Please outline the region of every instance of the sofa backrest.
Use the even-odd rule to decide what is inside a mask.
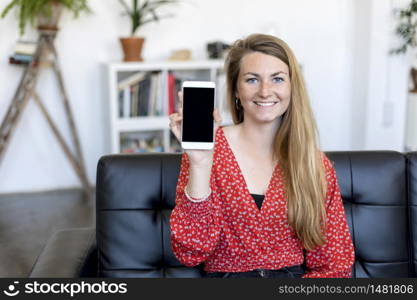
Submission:
[[[370,152],[341,152],[327,153],[330,160],[334,162],[336,172],[355,249],[355,264],[353,270],[353,277],[409,277],[413,275],[411,255],[412,248],[410,231],[407,190],[407,173],[406,156],[398,152],[378,151]],[[413,181],[416,186],[417,181]]]
[[[411,240],[410,239],[411,247],[412,273],[412,277],[417,277],[417,152],[407,153],[407,172],[408,178],[407,182],[408,200],[409,206],[408,210],[409,218],[409,224]]]
[[[169,217],[175,202],[175,191],[181,159],[180,154],[158,154],[116,155],[105,156],[100,159],[97,170],[97,187],[96,220],[98,261],[98,276],[107,277],[198,277],[205,276],[201,266],[190,268],[184,266],[176,259],[171,250],[170,243]],[[334,163],[356,252],[356,260],[353,270],[353,277],[412,277],[416,275],[417,238],[417,152],[406,155],[397,152],[381,151],[367,152],[331,152],[326,154]]]

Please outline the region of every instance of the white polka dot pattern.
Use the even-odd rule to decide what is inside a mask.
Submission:
[[[207,201],[196,203],[189,201],[184,194],[184,189],[188,182],[188,173],[189,163],[188,156],[184,153],[182,157],[181,168],[176,191],[176,205],[170,217],[171,235],[171,243],[174,254],[185,266],[194,266],[203,262],[206,272],[243,272],[255,269],[279,269],[284,267],[302,264],[306,259],[307,273],[302,277],[351,277],[351,267],[354,261],[354,250],[334,169],[329,160],[323,155],[323,160],[326,168],[328,187],[326,198],[326,244],[311,251],[307,251],[304,256],[302,244],[287,221],[287,209],[282,172],[278,164],[274,171],[267,190],[261,210],[259,210],[246,185],[236,160],[221,127],[217,130],[210,184],[212,192]]]

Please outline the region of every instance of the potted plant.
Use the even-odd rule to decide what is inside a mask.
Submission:
[[[158,21],[163,18],[170,16],[168,15],[161,16],[157,14],[157,9],[162,6],[178,2],[177,0],[132,0],[129,6],[125,0],[118,0],[123,7],[124,12],[123,15],[127,15],[131,22],[131,31],[129,37],[120,38],[120,40],[124,54],[124,61],[143,61],[141,54],[145,38],[135,36],[138,30],[145,24]]]
[[[396,28],[396,33],[402,41],[402,45],[394,50],[390,51],[395,54],[405,53],[408,48],[413,48],[417,46],[416,33],[417,33],[416,29],[417,23],[417,0],[411,0],[410,4],[406,8],[396,11],[398,15],[399,22]]]
[[[402,54],[407,52],[407,50],[412,50],[411,55],[416,56],[417,38],[417,0],[412,0],[406,8],[401,9],[394,11],[397,13],[399,22],[396,28],[396,33],[400,38],[402,43],[401,46],[391,50],[391,54]],[[417,57],[412,57],[411,62],[410,77],[411,77],[413,86],[409,92],[413,93],[417,93]]]
[[[57,30],[58,22],[63,9],[73,12],[74,17],[78,17],[79,13],[83,11],[90,12],[91,11],[87,4],[87,0],[12,0],[5,8],[2,12],[1,17],[3,18],[15,7],[18,11],[19,25],[20,35],[24,34],[27,25],[36,26],[42,30]]]

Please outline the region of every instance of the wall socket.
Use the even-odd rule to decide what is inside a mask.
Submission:
[[[385,101],[383,104],[382,126],[385,128],[388,128],[392,126],[393,125],[394,109],[394,103],[390,101]]]

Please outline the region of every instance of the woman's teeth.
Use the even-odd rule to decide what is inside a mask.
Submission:
[[[266,106],[271,106],[277,103],[278,102],[258,102],[254,101],[255,104],[259,106],[268,107]]]

